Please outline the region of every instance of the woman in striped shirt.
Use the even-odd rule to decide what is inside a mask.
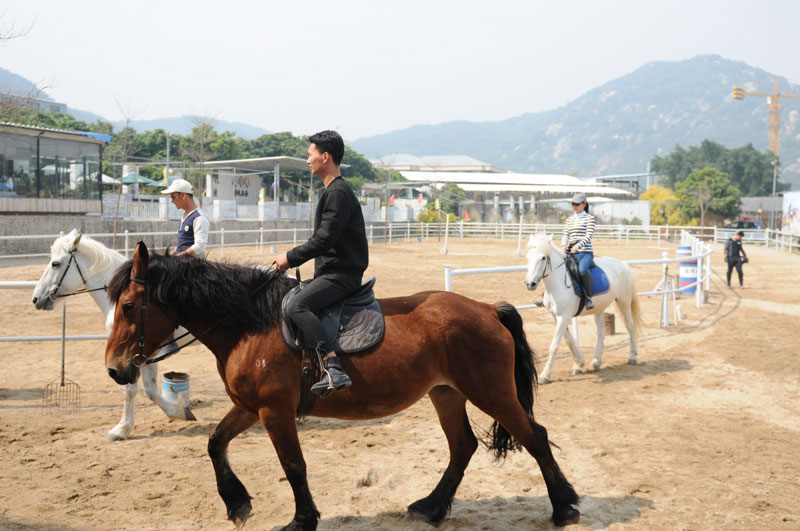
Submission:
[[[588,213],[588,205],[585,193],[575,193],[572,199],[573,214],[567,218],[565,231],[562,240],[562,246],[565,252],[572,253],[578,262],[584,290],[586,297],[585,309],[592,309],[594,305],[590,297],[593,286],[593,281],[589,269],[593,259],[592,239],[596,223],[595,217]]]

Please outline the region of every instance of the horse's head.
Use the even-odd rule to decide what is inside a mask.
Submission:
[[[37,309],[52,310],[58,293],[69,293],[86,286],[83,276],[88,270],[87,264],[78,252],[82,234],[74,228],[69,234],[57,238],[51,247],[51,256],[48,264],[34,290],[32,301]]]
[[[550,264],[550,256],[554,249],[550,235],[532,235],[529,240],[527,247],[528,251],[526,256],[527,260],[527,272],[525,280],[525,284],[528,290],[534,290],[539,284],[543,277],[547,275]]]
[[[170,336],[176,325],[164,310],[153,299],[157,281],[150,272],[149,254],[144,243],[140,241],[136,246],[130,270],[125,264],[116,272],[109,287],[109,298],[116,304],[113,325],[107,342],[105,354],[106,366],[109,376],[119,384],[128,384],[137,381],[140,367],[159,350],[160,345]]]

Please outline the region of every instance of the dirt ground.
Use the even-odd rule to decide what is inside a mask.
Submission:
[[[720,245],[716,247],[709,303],[696,310],[693,296],[678,301],[684,319],[669,328],[658,328],[659,299],[641,297],[646,321],[637,366],[627,365],[628,338],[618,317],[616,335],[607,338],[603,369],[571,377],[571,358],[562,342],[550,385],[539,386],[533,412],[560,449],[554,449],[556,460],[581,496],[581,521],[572,529],[800,529],[800,366],[796,327],[800,324],[800,289],[794,281],[800,271],[800,256],[747,245],[746,290],[726,288]],[[191,403],[197,422],[170,420],[139,391],[134,437],[122,442],[104,442],[104,435],[121,417],[122,391],[104,372],[104,341],[75,341],[67,343],[66,376],[80,386],[82,408],[76,414],[42,413],[43,388],[60,374],[59,342],[0,343],[0,528],[14,530],[92,529],[193,530],[230,529],[206,451],[208,433],[230,407],[211,352],[197,345],[160,364],[161,373],[175,370],[191,374]],[[430,401],[424,399],[399,415],[369,422],[347,422],[309,418],[299,428],[312,492],[322,516],[319,529],[429,530],[428,524],[404,520],[407,505],[431,492],[447,464],[447,446]],[[482,447],[473,457],[442,530],[552,528],[544,481],[532,456],[517,452],[498,465]],[[450,240],[450,254],[440,255],[441,241],[374,245],[368,274],[376,276],[379,298],[444,287],[444,264],[455,269],[523,264],[513,240]],[[257,426],[234,441],[229,449],[231,464],[254,499],[248,530],[272,529],[290,522],[294,510],[292,494],[265,430]],[[61,311],[35,312],[28,290],[0,290],[0,336],[60,334]],[[484,302],[507,300],[519,306],[542,294],[525,291],[522,272],[454,278],[453,290]],[[101,313],[86,294],[69,300],[67,334],[104,334]],[[665,248],[674,257],[675,244],[597,242],[598,254],[625,259],[659,258]],[[541,309],[522,310],[528,337],[542,367],[553,331],[552,319]],[[637,291],[652,290],[661,276],[661,266],[635,266]],[[2,280],[38,280],[44,265],[0,268]],[[581,318],[580,345],[590,361],[595,337],[591,318]],[[225,258],[245,263],[268,262],[251,248],[228,249]],[[476,430],[486,429],[491,421],[472,407],[469,414]]]

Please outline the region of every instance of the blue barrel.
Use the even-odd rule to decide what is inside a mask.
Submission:
[[[697,263],[696,259],[692,259],[679,262],[679,285],[682,287],[693,283],[697,281]],[[692,256],[692,250],[690,246],[678,246],[676,252],[676,257],[688,257]],[[681,293],[688,294],[694,294],[696,290],[696,285],[681,289]]]
[[[162,397],[171,402],[176,403],[180,400],[180,396],[183,396],[185,400],[184,404],[188,407],[189,403],[190,395],[189,381],[190,379],[188,374],[179,372],[168,372],[163,375],[162,382]]]

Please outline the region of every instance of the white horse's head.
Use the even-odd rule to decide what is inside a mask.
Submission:
[[[114,270],[124,258],[121,254],[111,250],[81,233],[76,228],[69,233],[56,239],[52,245],[50,261],[37,284],[34,290],[32,301],[36,309],[53,310],[54,302],[58,296],[72,293],[79,289],[86,288],[91,278],[102,270]]]
[[[560,253],[559,249],[553,244],[551,236],[546,234],[537,234],[531,236],[528,242],[527,247],[528,251],[526,256],[528,265],[525,283],[528,290],[534,290],[539,284],[542,279],[547,273],[551,256],[558,256]]]

